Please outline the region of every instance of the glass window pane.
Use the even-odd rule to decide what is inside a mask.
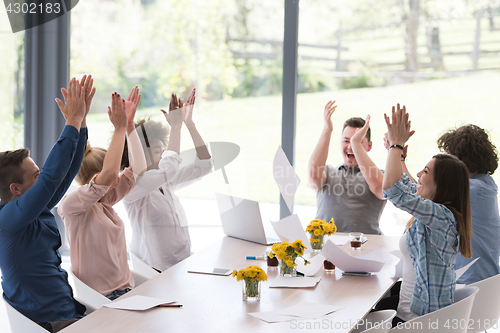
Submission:
[[[211,223],[219,224],[217,207],[214,201],[216,191],[265,203],[273,203],[272,216],[275,220],[279,215],[278,203],[279,191],[272,174],[272,161],[281,139],[281,104],[282,50],[284,11],[282,2],[254,0],[203,0],[109,1],[83,0],[72,10],[71,61],[70,65],[71,75],[80,76],[87,73],[94,75],[97,92],[88,120],[90,142],[94,146],[107,147],[112,127],[106,113],[111,94],[116,91],[125,97],[135,85],[139,86],[142,98],[136,119],[149,118],[166,122],[159,109],[167,109],[172,91],[185,100],[193,88],[197,90],[194,114],[195,124],[206,142],[229,142],[240,146],[240,153],[236,159],[221,169],[215,156],[216,170],[202,180],[177,192],[184,204],[190,224],[204,224],[204,209],[196,209],[197,200],[210,200]],[[181,151],[193,150],[194,145],[187,129],[182,127]],[[187,202],[194,202],[190,210],[185,207]]]
[[[420,2],[420,9],[408,5],[419,1],[392,1],[332,2],[325,4],[319,1],[301,2],[299,25],[299,79],[297,145],[297,171],[305,179],[307,175],[307,164],[323,128],[323,108],[329,100],[336,100],[338,107],[332,117],[334,128],[332,135],[327,163],[335,166],[344,163],[339,145],[344,121],[351,117],[365,117],[370,113],[373,147],[369,154],[379,168],[385,168],[387,152],[383,145],[383,136],[387,129],[382,114],[391,112],[391,107],[397,103],[406,104],[416,133],[409,141],[407,165],[414,176],[438,151],[436,139],[447,130],[471,123],[489,130],[494,144],[500,142],[500,131],[495,121],[500,95],[497,91],[500,83],[500,21],[498,8],[489,9],[453,3],[439,2]],[[400,235],[408,218],[388,205],[381,220],[382,231],[387,234]],[[304,184],[297,193],[297,204],[316,206],[315,193]],[[498,185],[500,176],[497,171],[493,176]]]
[[[2,103],[0,110],[0,134],[0,151],[22,148],[24,143],[24,122],[23,118],[24,102],[24,32],[13,33],[10,24],[6,11],[1,10],[0,13],[0,62],[2,65],[0,68],[0,99]]]

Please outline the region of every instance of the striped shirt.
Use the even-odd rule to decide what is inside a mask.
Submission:
[[[453,304],[455,284],[454,260],[457,254],[456,250],[458,243],[458,232],[456,223],[453,213],[443,205],[422,198],[416,194],[417,185],[411,182],[407,175],[403,174],[398,182],[384,191],[384,196],[397,207],[411,214],[416,219],[406,233],[406,242],[411,259],[412,258],[415,276],[415,284],[410,307],[411,311],[418,315],[423,315],[449,305]]]

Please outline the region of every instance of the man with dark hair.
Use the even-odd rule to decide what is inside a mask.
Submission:
[[[67,273],[60,267],[61,259],[58,249],[61,245],[61,240],[55,219],[50,211],[63,196],[80,168],[87,141],[86,116],[95,91],[92,87],[92,78],[84,76],[81,85],[74,77],[68,85],[68,89],[61,89],[66,103],[56,100],[66,120],[66,124],[58,140],[51,150],[41,171],[29,155],[29,149],[0,152],[0,267],[2,274],[2,286],[5,300],[21,313],[50,331],[55,332],[65,327],[84,315],[85,307],[74,299],[71,287],[68,282]]]
[[[325,107],[324,114],[324,127],[319,140],[308,164],[308,186],[317,192],[317,219],[328,221],[333,218],[339,232],[348,232],[355,231],[370,234],[380,234],[379,221],[381,214],[386,202],[382,192],[382,185],[383,175],[366,153],[372,149],[372,144],[370,140],[369,115],[366,122],[361,118],[350,118],[344,124],[341,140],[341,151],[345,162],[337,167],[326,165],[333,126],[331,117],[336,108],[333,101],[329,101]]]
[[[490,277],[500,273],[500,269],[498,260],[500,255],[500,244],[498,240],[500,236],[500,218],[498,206],[498,187],[491,176],[498,167],[498,157],[497,150],[491,141],[487,132],[479,126],[469,124],[447,132],[440,137],[437,141],[439,149],[449,154],[455,155],[467,166],[469,177],[471,214],[472,218],[472,235],[471,240],[472,258],[464,258],[459,252],[455,259],[455,269],[463,267],[470,263],[473,259],[480,258],[458,279],[457,283],[470,284]]]

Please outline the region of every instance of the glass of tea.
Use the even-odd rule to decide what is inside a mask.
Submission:
[[[362,244],[363,237],[364,237],[363,233],[359,232],[353,232],[349,233],[351,248],[354,250],[360,249]]]
[[[327,260],[324,260],[324,271],[328,273],[334,272],[335,268],[335,265],[331,262]]]
[[[272,259],[269,256],[269,252],[271,251],[266,251],[266,255],[267,263],[268,267],[275,267],[277,268],[279,264],[279,262],[275,254]]]

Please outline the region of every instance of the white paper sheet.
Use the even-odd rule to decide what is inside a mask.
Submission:
[[[273,163],[273,170],[274,178],[280,190],[280,192],[290,212],[292,212],[294,196],[300,183],[300,180],[298,176],[295,172],[284,152],[280,145],[276,152]]]
[[[104,306],[110,308],[129,310],[146,310],[157,306],[163,304],[173,303],[174,301],[150,297],[139,295],[135,295],[122,300],[113,301],[113,302],[105,304]]]
[[[402,254],[400,250],[396,250],[389,252],[401,260],[395,265],[395,272],[394,277],[397,278],[402,278],[403,276],[403,272],[404,260]]]
[[[305,258],[311,262],[310,264],[306,265],[304,265],[304,261],[299,258],[299,259],[296,260],[297,267],[296,265],[297,272],[298,271],[302,273],[306,276],[312,276],[318,272],[323,265],[323,263],[325,259],[321,254],[318,254],[313,257],[309,258],[310,256],[306,255]]]
[[[456,277],[455,281],[457,281],[472,265],[481,257],[479,257],[477,258],[469,263],[469,264],[463,267],[456,270],[455,271]]]
[[[342,307],[333,305],[313,303],[309,302],[304,302],[289,307],[285,309],[276,311],[277,314],[299,317],[307,319],[316,319],[324,316],[332,312],[340,310]]]
[[[269,287],[272,288],[308,288],[315,287],[317,283],[321,280],[321,277],[284,277],[280,276],[276,277]]]
[[[335,235],[328,236],[327,239],[331,240],[335,245],[340,246],[347,244],[350,240],[350,238],[349,236],[339,235],[333,234]]]
[[[306,246],[304,253],[308,253],[312,252],[311,245],[309,240],[309,236],[306,234],[304,229],[297,215],[293,214],[277,222],[270,222],[281,241],[290,242],[290,243],[296,240],[302,240],[302,244]],[[301,260],[299,257],[296,262]]]
[[[324,316],[331,313],[339,310],[343,308],[343,307],[325,304],[319,304],[307,302],[303,302],[284,309],[275,311],[267,312],[262,312],[248,313],[256,318],[260,319],[269,323],[276,322],[283,322],[300,319],[316,319]]]
[[[381,270],[385,263],[379,259],[380,253],[378,249],[364,256],[354,257],[346,253],[332,242],[329,239],[325,244],[321,253],[325,258],[331,262],[338,268],[347,272],[378,272]]]

